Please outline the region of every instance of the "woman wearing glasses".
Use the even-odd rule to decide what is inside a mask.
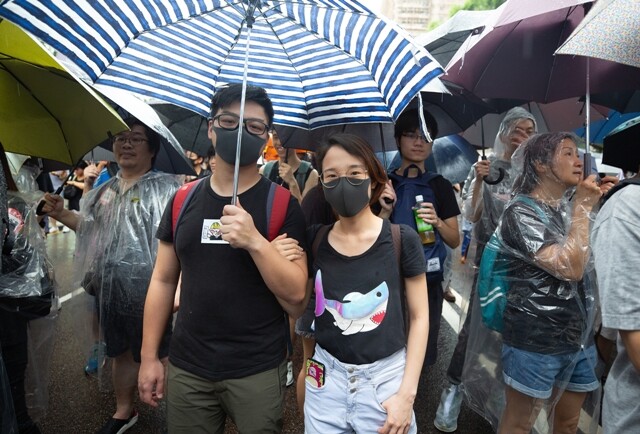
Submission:
[[[336,134],[328,139],[328,145],[317,153],[321,181],[326,198],[340,219],[326,230],[317,231],[311,270],[315,283],[315,335],[317,344],[313,358],[307,360],[306,381],[306,396],[304,410],[306,432],[338,433],[347,432],[417,432],[413,407],[427,342],[428,328],[428,305],[424,258],[418,234],[405,226],[400,226],[400,250],[397,255],[390,222],[374,215],[369,206],[377,203],[387,181],[385,173],[368,144],[358,137],[347,134]]]

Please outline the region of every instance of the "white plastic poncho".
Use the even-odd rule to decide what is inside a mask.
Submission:
[[[98,297],[101,312],[107,307],[115,310],[122,315],[141,317],[143,313],[144,303],[156,256],[158,243],[155,234],[166,205],[180,185],[178,176],[155,172],[148,172],[132,184],[122,179],[119,173],[113,178],[83,197],[81,205],[82,218],[76,230],[77,237],[74,268],[76,279],[87,292]]]
[[[497,184],[482,183],[479,196],[473,206],[473,196],[476,180],[475,166],[471,168],[464,185],[463,194],[463,215],[469,220],[476,223],[474,227],[474,235],[480,247],[479,253],[495,229],[506,204],[511,199],[511,192],[514,176],[510,159],[505,157],[506,147],[505,142],[514,131],[518,122],[527,119],[533,122],[535,131],[537,131],[537,123],[532,114],[520,107],[515,107],[508,111],[501,123],[494,142],[493,154],[488,157],[490,164],[490,179],[497,179],[500,168],[504,171],[504,178]],[[480,213],[480,220],[476,221],[474,216]]]

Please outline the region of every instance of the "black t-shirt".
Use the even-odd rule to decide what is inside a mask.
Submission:
[[[175,250],[181,265],[182,281],[180,304],[170,350],[171,363],[194,374],[214,381],[244,377],[277,367],[284,359],[286,352],[286,334],[288,330],[285,313],[273,294],[268,288],[249,253],[245,250],[232,248],[217,237],[216,222],[221,217],[224,205],[230,204],[231,197],[220,197],[211,189],[209,179],[205,179],[186,206],[178,226]],[[256,227],[264,237],[267,233],[266,210],[268,194],[271,182],[261,177],[257,184],[238,196],[243,208],[251,214]],[[291,196],[284,224],[279,233],[287,233],[289,237],[296,238],[306,250],[304,218],[297,200]],[[170,201],[161,220],[156,237],[167,242],[173,242],[172,229],[172,201]]]
[[[403,313],[404,295],[398,269],[398,260],[394,249],[389,220],[384,220],[380,235],[371,248],[360,255],[348,257],[337,252],[328,242],[328,233],[319,244],[317,256],[313,261],[316,301],[315,337],[318,344],[343,363],[368,364],[389,356],[407,345]],[[424,273],[424,260],[422,246],[417,233],[406,226],[401,224],[401,254],[402,276],[411,277]]]
[[[592,308],[585,295],[585,286],[583,281],[569,281],[563,280],[536,266],[534,259],[537,252],[545,246],[564,242],[567,231],[563,217],[564,209],[556,209],[541,202],[529,203],[522,201],[514,201],[505,209],[499,228],[499,233],[506,247],[504,257],[508,264],[509,276],[509,287],[504,315],[503,341],[509,345],[523,350],[547,354],[559,354],[575,352],[583,341],[586,328],[587,313]]]

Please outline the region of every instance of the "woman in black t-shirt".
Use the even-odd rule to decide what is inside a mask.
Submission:
[[[376,432],[381,428],[386,432],[397,428],[401,432],[416,432],[413,403],[424,358],[428,333],[428,304],[424,258],[420,241],[414,230],[400,226],[401,249],[396,255],[390,222],[373,215],[370,205],[377,203],[387,179],[382,167],[366,142],[354,135],[337,134],[328,138],[328,145],[317,153],[325,197],[340,219],[325,231],[319,231],[317,254],[312,260],[312,273],[315,283],[315,335],[317,344],[313,358],[308,360],[305,379],[306,393],[304,411],[306,432]],[[348,403],[357,401],[357,406]]]
[[[506,387],[506,405],[500,422],[499,433],[529,433],[543,404],[550,399],[553,432],[575,434],[582,404],[588,392],[598,389],[599,383],[594,372],[596,354],[590,328],[593,317],[593,298],[584,282],[589,258],[589,230],[591,210],[605,190],[611,189],[612,183],[598,187],[594,174],[584,179],[582,161],[576,146],[577,138],[571,133],[548,133],[534,136],[519,147],[513,158],[514,166],[522,171],[514,181],[513,190],[516,195],[506,207],[496,231],[503,247],[501,260],[508,264],[508,286],[504,316],[502,359],[503,377]],[[565,198],[575,189],[575,193],[570,201]]]

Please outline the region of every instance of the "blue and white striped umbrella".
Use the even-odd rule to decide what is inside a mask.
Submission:
[[[248,50],[248,83],[266,88],[273,101],[278,124],[311,129],[323,126],[356,122],[393,122],[420,90],[443,72],[439,64],[402,29],[383,17],[379,17],[355,0],[82,0],[7,0],[0,8],[0,14],[41,39],[71,60],[87,74],[94,83],[122,88],[135,93],[157,98],[207,116],[212,95],[222,84],[242,82],[245,57]],[[247,23],[254,22],[247,51]]]

